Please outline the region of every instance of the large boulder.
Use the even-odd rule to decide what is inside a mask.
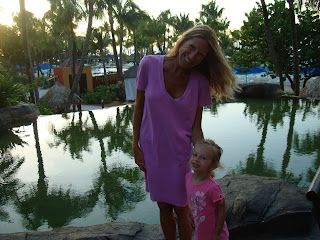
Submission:
[[[240,88],[241,88],[240,91],[236,91],[235,93],[235,97],[238,98],[277,98],[281,97],[284,93],[278,84],[264,83],[251,83],[247,84],[239,84]]]
[[[300,91],[299,96],[303,98],[320,99],[320,77],[317,78],[313,80],[308,84]]]
[[[311,202],[306,199],[307,188],[302,188],[278,178],[263,177],[250,175],[229,175],[217,180],[221,187],[225,196],[227,208],[227,217],[226,219],[231,239],[237,239],[237,237],[252,236],[256,236],[258,240],[260,236],[267,233],[275,236],[278,235],[294,236],[299,235],[306,235],[311,231],[313,220],[311,212],[312,208]]]
[[[17,103],[16,105],[3,108],[0,109],[0,132],[4,131],[17,127],[25,125],[28,125],[34,122],[40,114],[40,113],[36,105],[32,104],[22,103]]]

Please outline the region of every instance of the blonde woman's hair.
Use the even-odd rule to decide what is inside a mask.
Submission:
[[[212,163],[216,163],[219,168],[222,168],[222,165],[220,163],[220,159],[223,153],[223,149],[217,144],[212,140],[210,139],[205,139],[198,141],[195,145],[195,146],[204,144],[209,146],[211,149],[213,153],[213,156]],[[214,171],[211,171],[211,176],[214,177],[215,175]]]
[[[167,57],[174,57],[178,55],[180,47],[184,42],[196,37],[202,38],[207,41],[209,47],[209,51],[205,59],[195,68],[200,72],[205,75],[209,83],[211,93],[215,98],[218,102],[223,97],[233,99],[234,90],[239,88],[236,82],[235,74],[234,74],[225,57],[219,45],[216,33],[212,28],[206,25],[197,25],[183,33],[182,35],[176,43],[173,49],[168,52]]]

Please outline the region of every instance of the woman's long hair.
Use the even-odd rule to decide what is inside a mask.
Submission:
[[[211,92],[218,102],[222,97],[232,99],[234,94],[234,89],[238,89],[238,86],[235,80],[235,75],[232,70],[227,61],[219,45],[217,37],[215,31],[210,27],[206,25],[198,25],[184,32],[172,50],[169,51],[167,55],[169,57],[176,57],[182,44],[186,41],[191,39],[197,37],[201,38],[207,41],[209,48],[208,54],[205,58],[196,68],[199,71],[206,76],[210,86]]]

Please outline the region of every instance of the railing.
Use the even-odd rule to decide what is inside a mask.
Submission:
[[[307,199],[313,203],[313,207],[312,212],[320,228],[320,166],[312,182],[306,195]]]
[[[93,81],[93,88],[97,88],[96,87],[101,85],[104,86],[105,84],[105,79],[104,75],[100,75],[102,76],[94,76],[92,77]],[[108,78],[109,84],[117,84],[117,74],[115,73],[108,73]]]

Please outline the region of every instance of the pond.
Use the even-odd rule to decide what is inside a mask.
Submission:
[[[144,179],[143,175],[135,165],[131,148],[133,106],[124,106],[64,115],[40,116],[34,124],[28,126],[16,128],[11,132],[0,136],[0,234],[35,230],[42,231],[65,226],[87,226],[109,222],[117,222],[132,221],[155,224],[159,223],[158,209],[145,192]],[[283,98],[279,100],[266,100],[258,99],[220,103],[204,108],[202,124],[205,137],[214,139],[224,150],[221,162],[224,168],[216,170],[216,178],[221,178],[227,174],[250,174],[282,178],[300,186],[309,186],[320,164],[320,113],[319,102],[296,99]]]

